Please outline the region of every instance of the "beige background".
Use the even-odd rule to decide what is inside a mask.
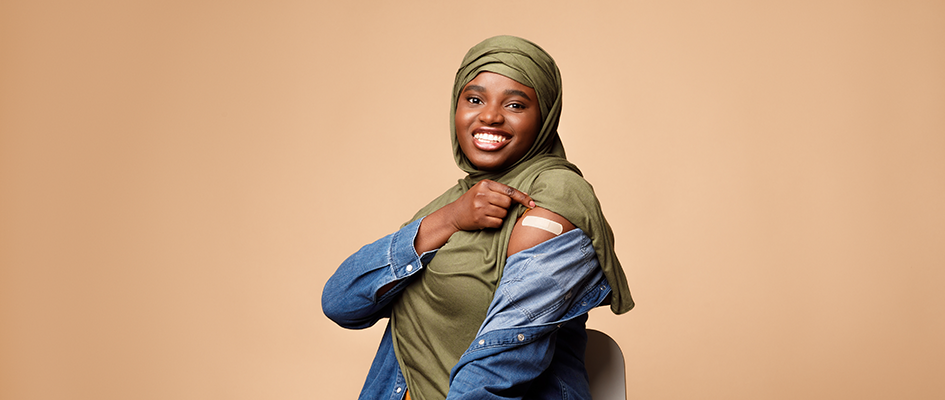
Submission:
[[[595,186],[615,231],[638,308],[623,317],[596,309],[589,324],[614,336],[626,352],[631,399],[940,399],[945,397],[945,102],[945,3],[938,1],[812,1],[762,5],[755,1],[453,2],[350,4],[302,1],[4,1],[0,8],[0,399],[278,399],[355,398],[382,330],[345,331],[320,313],[321,287],[337,265],[358,247],[388,233],[461,176],[450,157],[447,116],[452,75],[466,49],[485,37],[506,33],[533,39],[556,57],[565,78],[565,106],[560,131],[570,156]]]

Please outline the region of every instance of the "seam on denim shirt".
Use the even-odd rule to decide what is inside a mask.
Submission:
[[[383,295],[379,297],[376,296],[376,292],[372,295],[375,303],[383,302],[390,297],[395,296],[409,283],[411,277],[418,273],[435,256],[437,249],[426,252],[418,256],[413,245],[414,240],[419,230],[419,225],[423,218],[408,224],[390,235],[390,242],[386,250],[386,266],[393,279],[385,283],[400,281]],[[405,253],[410,260],[407,264],[416,266],[413,270],[402,274],[398,273],[397,255],[399,246],[407,246],[408,251],[401,251],[401,256]]]
[[[597,283],[587,285],[587,289],[581,297],[576,300],[562,317],[555,321],[525,326],[499,328],[485,333],[477,337],[467,350],[463,353],[463,357],[499,347],[513,347],[520,344],[528,344],[540,338],[557,329],[562,325],[582,315],[599,306],[606,298],[610,291],[606,279],[602,276]],[[527,332],[523,341],[518,339],[516,334]],[[599,293],[595,293],[601,289],[606,289]],[[483,345],[478,343],[484,341]]]
[[[568,400],[570,392],[567,389],[567,387],[563,379],[556,373],[552,372],[551,375],[554,381],[558,386],[559,392],[561,395],[562,400]]]
[[[500,289],[508,300],[511,307],[523,313],[529,321],[534,321],[559,309],[566,300],[564,297],[557,297],[545,307],[539,310],[532,310],[519,304],[521,297],[514,289],[519,288],[513,283],[523,283],[525,279],[517,278],[507,282],[507,285],[500,285]],[[523,263],[523,269],[527,269],[536,261],[541,261],[545,254],[533,256]],[[564,288],[560,287],[557,281],[551,278],[545,279],[555,286],[555,291],[561,292],[565,292]]]
[[[596,282],[587,285],[581,296],[576,300],[574,305],[562,316],[561,320],[566,321],[574,318],[583,313],[589,312],[592,309],[597,307],[606,300],[611,291],[610,286],[602,273]],[[584,308],[588,309],[582,312],[577,311]]]
[[[409,231],[402,228],[393,234],[391,238],[391,244],[388,250],[388,258],[394,278],[403,279],[412,275],[423,268],[423,264],[413,245],[416,236],[419,230],[419,226],[422,221],[422,218],[408,225],[403,228],[411,227]],[[404,274],[399,274],[398,270],[402,265],[402,258],[407,259],[406,265],[414,265],[414,269]]]
[[[477,337],[478,341],[473,343],[470,347],[464,354],[477,352],[500,347],[508,347],[522,345],[531,343],[542,337],[547,336],[545,330],[551,331],[557,329],[557,323],[548,323],[523,327],[514,327],[504,328],[486,333],[482,336]]]
[[[575,298],[565,313],[555,321],[542,322],[521,326],[506,326],[477,335],[477,339],[471,345],[464,354],[470,354],[497,347],[513,347],[521,343],[529,343],[540,337],[545,335],[573,319],[585,314],[602,303],[610,291],[605,278],[602,274],[598,278],[589,282],[581,288],[582,295]],[[519,340],[517,334],[526,332],[525,340]]]

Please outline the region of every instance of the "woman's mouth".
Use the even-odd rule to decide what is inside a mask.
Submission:
[[[475,132],[473,135],[473,143],[477,149],[484,151],[495,151],[500,149],[506,145],[510,139],[510,137],[501,134],[488,132]]]
[[[489,143],[500,143],[504,142],[509,139],[505,137],[500,135],[482,132],[474,134],[474,139],[480,142]]]

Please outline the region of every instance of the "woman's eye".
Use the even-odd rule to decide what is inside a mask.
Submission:
[[[519,110],[521,110],[525,109],[525,106],[523,104],[515,103],[511,103],[513,104],[509,104],[508,107]]]
[[[469,97],[471,98],[467,98],[467,101],[472,104],[482,104],[482,103],[481,99],[474,97]]]

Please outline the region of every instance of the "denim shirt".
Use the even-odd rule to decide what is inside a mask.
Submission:
[[[587,312],[607,299],[611,290],[601,270],[589,238],[579,229],[574,229],[509,257],[486,316],[474,340],[451,371],[448,399],[566,398],[571,399],[590,398],[584,359]],[[389,235],[363,247],[343,262],[326,284],[322,297],[323,312],[340,326],[351,329],[365,328],[390,315],[392,304],[399,294],[436,254],[436,250],[417,255],[413,244],[422,220],[418,220]],[[400,400],[405,396],[406,383],[395,355],[389,322],[358,399]],[[393,282],[399,282],[380,297],[375,296],[379,289]]]

